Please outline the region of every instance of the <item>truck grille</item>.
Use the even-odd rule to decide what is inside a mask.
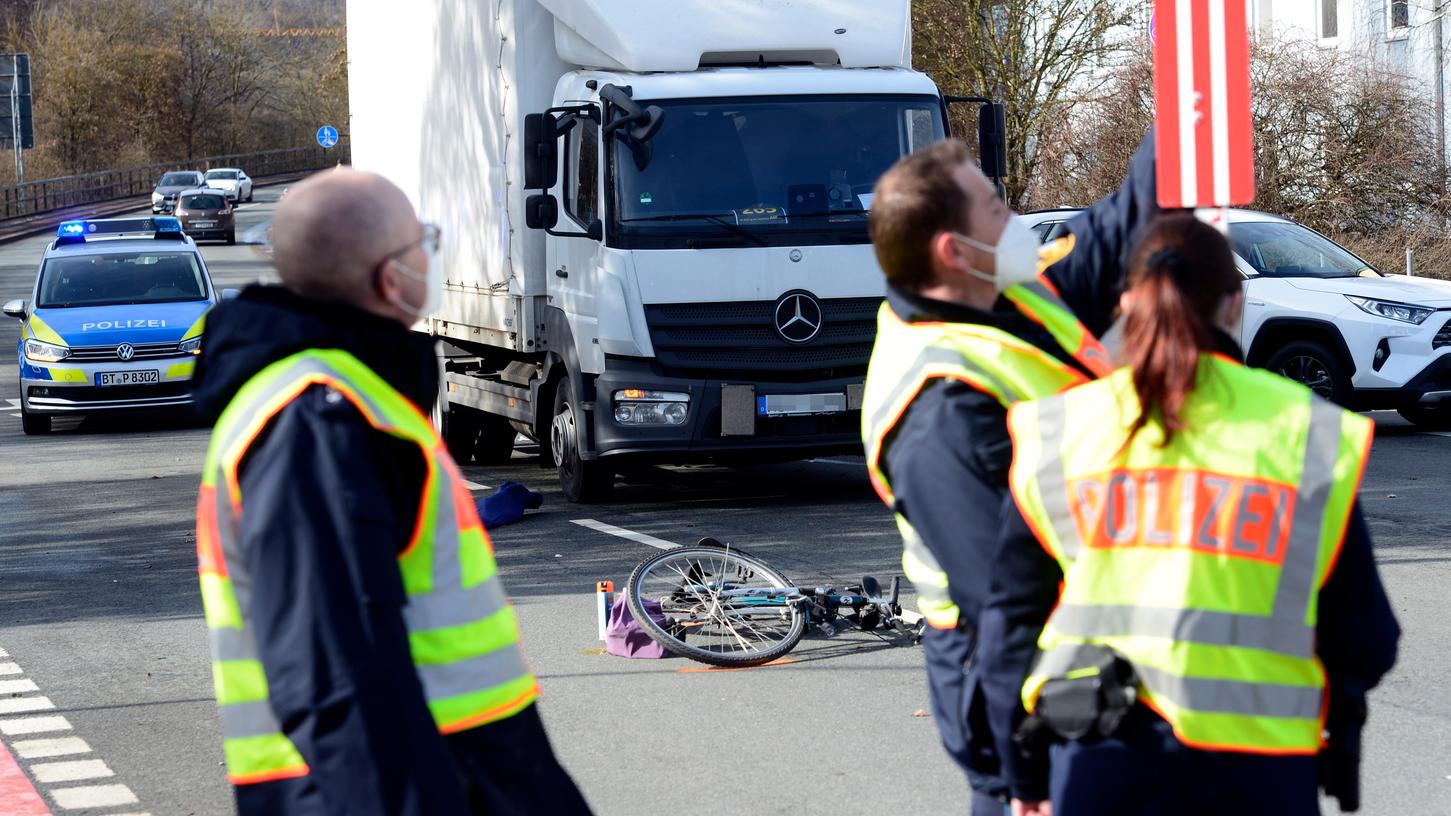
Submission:
[[[1433,350],[1446,346],[1451,346],[1451,320],[1448,320],[1446,324],[1440,329],[1433,339]]]
[[[820,333],[812,340],[796,346],[779,337],[774,327],[775,301],[645,305],[645,315],[658,361],[666,368],[693,372],[699,375],[787,374],[818,373],[829,376],[851,376],[865,372],[875,337],[876,314],[882,300],[874,297],[821,300],[823,322]]]
[[[77,346],[71,348],[71,355],[65,360],[69,362],[116,362],[120,359],[117,355],[118,345],[102,345],[98,346]],[[180,351],[177,343],[155,343],[133,344],[134,354],[130,361],[162,358],[192,356],[188,353]]]

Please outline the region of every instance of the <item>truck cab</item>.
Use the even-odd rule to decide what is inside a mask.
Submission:
[[[766,0],[746,6],[702,0],[504,0],[498,17],[476,21],[499,39],[459,43],[435,25],[430,38],[463,67],[479,64],[487,80],[477,86],[425,70],[421,110],[425,132],[409,150],[358,126],[371,115],[356,89],[374,81],[353,68],[354,162],[399,180],[429,218],[460,239],[445,251],[449,283],[444,306],[426,327],[446,342],[447,437],[459,460],[489,462],[508,457],[516,431],[537,439],[571,501],[606,497],[621,461],[781,460],[860,451],[860,397],[885,286],[866,229],[875,182],[898,158],[946,137],[946,102],[930,78],[910,69],[909,0]],[[350,54],[366,55],[367,26],[357,26],[349,4]],[[480,136],[483,151],[441,142],[441,131]],[[459,113],[477,113],[481,128]]]

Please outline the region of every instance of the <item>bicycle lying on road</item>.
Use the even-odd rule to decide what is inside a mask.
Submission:
[[[667,550],[637,565],[624,588],[628,607],[640,628],[669,652],[719,667],[748,667],[768,663],[790,653],[812,624],[833,633],[838,626],[851,625],[869,633],[885,626],[915,644],[921,640],[923,622],[907,623],[898,600],[900,581],[895,576],[885,596],[878,581],[870,575],[840,591],[830,587],[800,588],[762,559],[706,537],[695,545]]]

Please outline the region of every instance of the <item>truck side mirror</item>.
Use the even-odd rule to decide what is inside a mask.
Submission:
[[[558,119],[552,114],[542,113],[526,115],[524,130],[524,172],[526,189],[549,190],[556,185],[558,178]]]
[[[983,173],[999,183],[1006,174],[1005,114],[1003,103],[989,102],[980,106],[978,131],[980,164]]]
[[[547,194],[537,194],[527,197],[525,204],[525,214],[526,226],[531,229],[549,230],[556,226],[558,222],[559,209],[557,201],[553,195]]]

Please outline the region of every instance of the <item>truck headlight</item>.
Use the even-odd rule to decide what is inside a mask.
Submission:
[[[25,356],[31,360],[41,362],[59,362],[70,356],[71,350],[67,347],[33,339],[27,339],[24,344]]]
[[[614,392],[614,417],[617,423],[624,425],[658,425],[679,426],[685,423],[688,413],[689,394],[685,393],[634,389],[625,389]]]
[[[1346,295],[1349,301],[1363,311],[1373,315],[1397,321],[1420,325],[1436,310],[1426,307],[1419,306]]]
[[[180,341],[178,345],[178,350],[183,353],[199,354],[203,337],[199,335],[196,337]]]

